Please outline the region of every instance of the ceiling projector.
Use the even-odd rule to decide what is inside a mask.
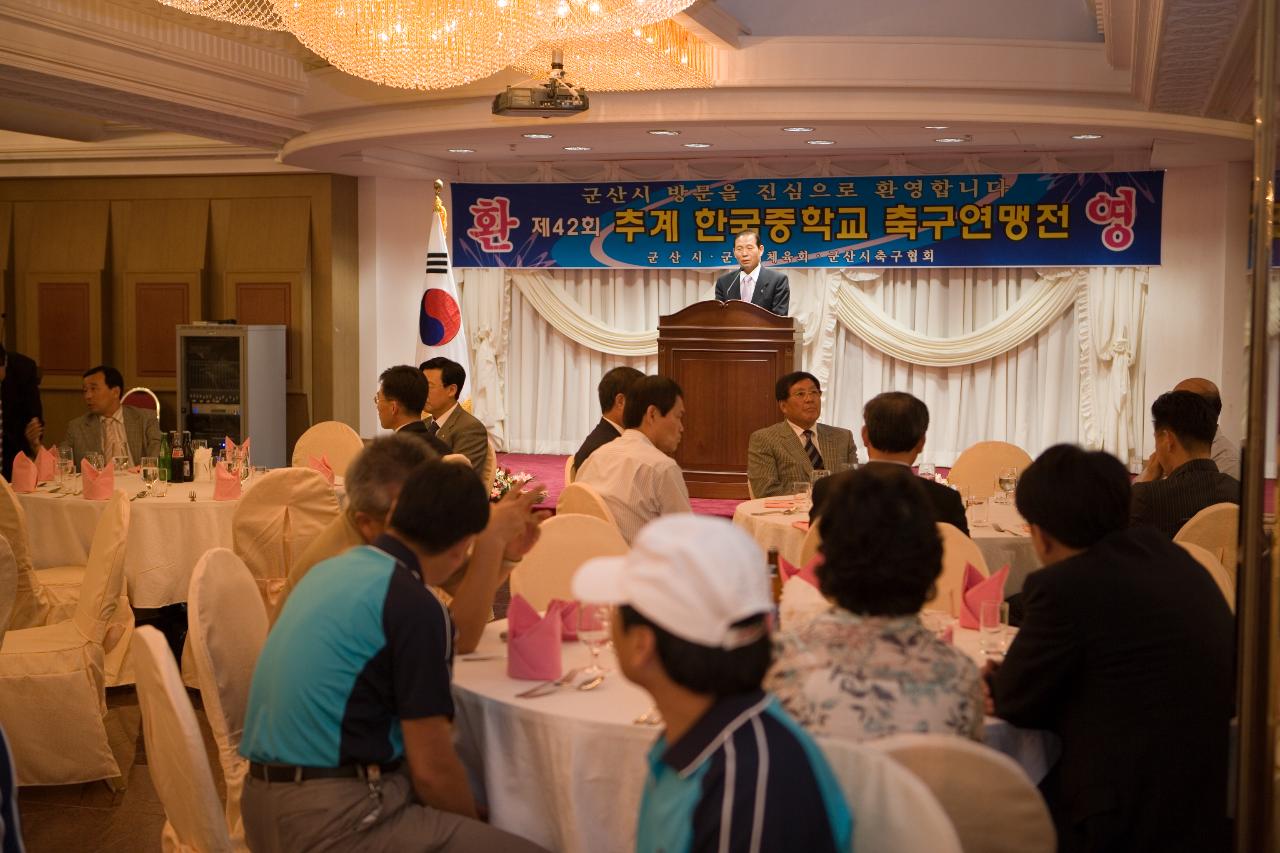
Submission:
[[[518,88],[510,86],[494,97],[492,111],[493,115],[521,117],[538,116],[544,118],[562,117],[584,112],[589,109],[589,100],[585,92],[565,79],[562,54],[561,50],[553,50],[551,75],[547,82],[539,86]]]

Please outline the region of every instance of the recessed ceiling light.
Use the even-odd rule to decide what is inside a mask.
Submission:
[[[945,130],[950,128],[946,125],[928,125],[923,127],[924,129],[937,130]]]
[[[451,148],[447,150],[449,153],[460,154],[466,154],[475,153],[475,149],[467,148]]]
[[[969,135],[964,135],[962,136],[948,136],[936,138],[934,142],[948,144],[954,144],[970,142],[973,138]]]
[[[687,143],[683,143],[683,147],[690,148],[709,148],[713,146],[709,143],[701,142],[691,142]]]
[[[1074,140],[1095,140],[1103,138],[1103,134],[1091,133],[1082,133],[1070,136]]]
[[[681,131],[668,129],[654,129],[646,131],[649,135],[660,136],[667,136],[672,137],[680,135]]]
[[[832,145],[836,144],[834,140],[818,139],[809,139],[811,140],[806,140],[806,144],[815,145]]]
[[[563,150],[573,152],[577,152],[588,151],[592,150],[591,147],[585,146],[565,146]]]
[[[789,126],[781,128],[784,132],[798,133],[811,132],[815,129],[813,127],[799,126]]]
[[[521,135],[527,139],[541,140],[553,138],[553,134],[547,133],[525,133]]]

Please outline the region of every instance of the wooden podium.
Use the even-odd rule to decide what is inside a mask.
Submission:
[[[728,302],[704,301],[658,319],[658,371],[679,383],[684,393],[685,412],[683,437],[676,455],[692,497],[743,499],[748,497],[746,468],[749,434],[782,419],[773,393],[777,378],[798,369],[802,337],[792,318],[779,316],[752,304],[737,300]]]

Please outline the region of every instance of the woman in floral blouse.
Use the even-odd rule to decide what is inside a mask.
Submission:
[[[845,476],[826,503],[820,525],[825,562],[817,571],[821,592],[839,605],[778,637],[774,664],[764,684],[810,733],[863,741],[901,732],[953,733],[981,739],[983,702],[978,668],[965,654],[944,643],[922,625],[918,615],[941,571],[942,548],[929,498],[908,467],[892,463],[871,463]]]

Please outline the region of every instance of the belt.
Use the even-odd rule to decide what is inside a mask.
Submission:
[[[335,767],[312,767],[278,764],[263,764],[252,760],[249,764],[249,775],[258,780],[270,782],[299,782],[317,779],[338,778],[366,778],[368,774],[368,767],[377,766],[382,773],[395,772],[400,766],[402,761],[396,760],[385,764],[373,765],[352,764]]]

